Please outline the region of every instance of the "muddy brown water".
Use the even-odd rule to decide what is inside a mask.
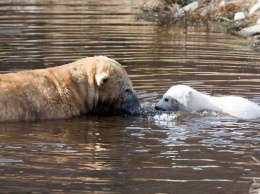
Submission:
[[[22,123],[0,123],[0,193],[143,193],[206,194],[233,194],[248,193],[253,182],[260,180],[260,119],[246,121],[215,113],[204,112],[195,114],[181,113],[176,115],[172,113],[162,119],[155,118],[161,114],[152,111],[154,105],[169,87],[177,83],[187,84],[203,92],[216,95],[237,95],[245,97],[260,104],[260,81],[259,76],[260,54],[248,49],[248,40],[224,34],[219,27],[201,25],[184,27],[176,26],[162,26],[144,21],[136,21],[133,7],[140,1],[120,0],[104,1],[81,0],[73,1],[8,0],[0,2],[0,73],[12,72],[27,69],[45,68],[60,65],[86,56],[105,55],[114,59],[123,64],[130,76],[143,106],[151,111],[139,116],[112,116],[94,117],[90,116],[72,119]]]

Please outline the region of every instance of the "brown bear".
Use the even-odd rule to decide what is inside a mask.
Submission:
[[[30,120],[51,119],[68,118],[82,114],[98,111],[122,111],[128,113],[133,113],[138,112],[141,108],[139,101],[133,89],[131,81],[123,67],[118,62],[103,56],[89,57],[61,66],[44,69],[24,71],[14,73],[0,74],[0,121],[21,121]]]

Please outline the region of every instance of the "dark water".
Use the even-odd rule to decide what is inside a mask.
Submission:
[[[0,125],[0,193],[146,193],[203,194],[232,194],[249,193],[251,184],[260,180],[260,120],[245,121],[213,113],[183,114],[172,114],[158,119],[152,113],[147,115],[122,117],[117,116],[76,118],[69,120],[43,121],[34,123],[12,123]],[[136,21],[133,7],[138,4],[139,0],[117,0],[107,1],[81,0],[73,1],[8,0],[0,2],[0,69],[2,73],[27,69],[44,68],[63,64],[85,56],[104,55],[115,59],[124,65],[132,80],[142,104],[148,108],[152,108],[170,86],[180,83],[187,84],[201,91],[211,94],[222,95],[229,94],[242,96],[259,103],[260,82],[259,77],[260,55],[248,49],[248,40],[222,33],[220,28],[206,25],[182,27],[161,26],[143,21]]]

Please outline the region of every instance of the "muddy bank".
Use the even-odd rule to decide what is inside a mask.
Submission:
[[[253,50],[260,51],[260,0],[191,0],[143,0],[136,8],[142,11],[137,15],[138,19],[143,19],[152,21],[157,22],[161,24],[185,24],[194,23],[207,22],[211,21],[221,23],[225,28],[228,33],[235,34],[243,37],[250,38],[251,43],[251,47]]]

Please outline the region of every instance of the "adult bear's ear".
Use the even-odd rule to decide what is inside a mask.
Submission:
[[[95,80],[96,78],[97,85],[100,86],[105,82],[108,80],[108,74],[106,73],[101,73],[97,75],[96,74]]]

